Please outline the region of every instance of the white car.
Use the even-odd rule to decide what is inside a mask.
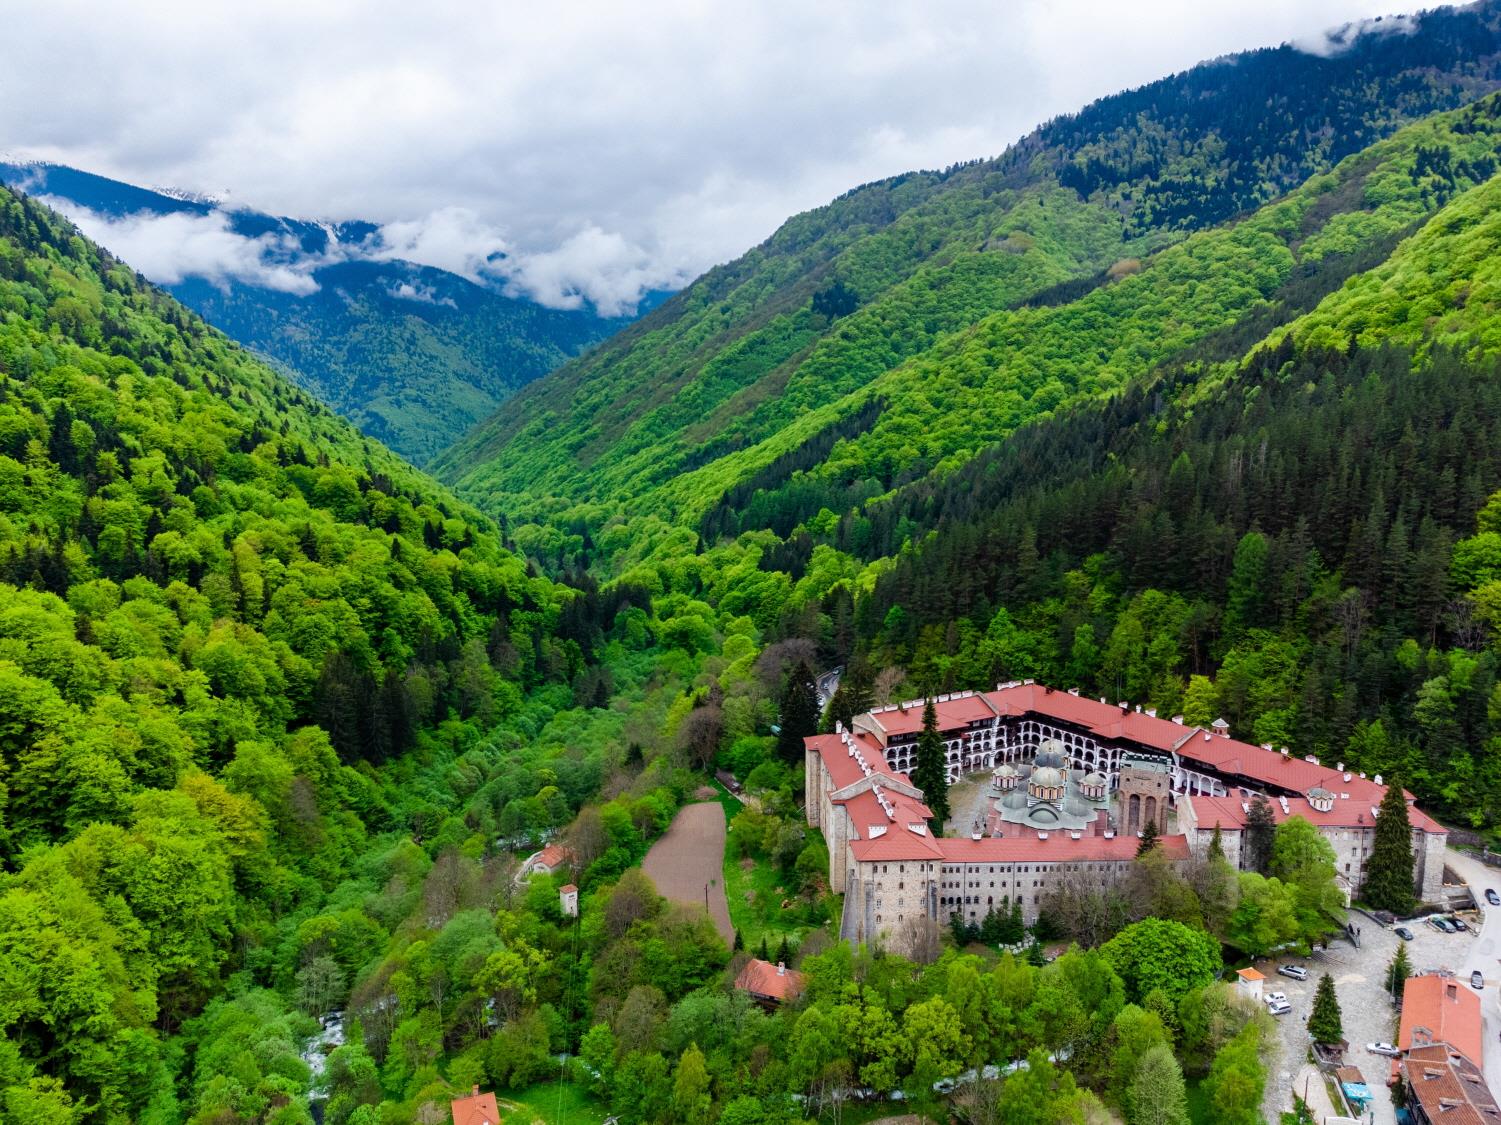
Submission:
[[[1273,1016],[1280,1016],[1288,1014],[1292,1011],[1291,1006],[1283,1000],[1276,1002],[1269,1002],[1267,1006],[1269,1014]]]
[[[1279,991],[1264,994],[1263,1001],[1269,1006],[1279,1004],[1287,1004],[1288,1002],[1286,994]]]
[[[1394,1058],[1399,1056],[1400,1052],[1397,1047],[1392,1044],[1384,1042],[1373,1042],[1366,1044],[1366,1050],[1371,1053]]]

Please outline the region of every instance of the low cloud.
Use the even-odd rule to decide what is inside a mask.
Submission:
[[[1417,22],[1407,15],[1380,16],[1348,22],[1341,26],[1312,35],[1293,39],[1289,45],[1300,51],[1322,57],[1333,57],[1348,51],[1360,37],[1367,35],[1412,35],[1417,29]]]
[[[419,283],[404,282],[387,286],[386,293],[393,298],[453,308],[458,308],[456,303],[451,297],[439,297],[433,287]]]
[[[576,309],[590,302],[601,316],[614,317],[633,314],[646,291],[680,288],[693,278],[691,268],[673,268],[619,234],[605,231],[592,225],[576,233],[555,249],[507,259],[508,288],[551,308]]]
[[[157,284],[174,285],[190,277],[201,278],[223,289],[233,281],[306,297],[320,288],[311,273],[325,261],[310,257],[299,257],[295,240],[271,235],[249,238],[230,230],[230,217],[226,212],[154,214],[144,212],[117,218],[106,216],[57,197],[43,197],[46,203],[69,217],[88,236]]]
[[[680,288],[697,273],[692,264],[673,264],[622,235],[589,223],[553,248],[530,252],[516,249],[501,230],[484,222],[478,214],[463,207],[446,207],[422,219],[387,223],[375,239],[374,257],[406,261],[441,269],[551,308],[571,310],[591,305],[604,317],[631,315],[647,290]]]
[[[503,279],[508,248],[506,240],[499,230],[484,223],[474,211],[464,207],[452,206],[433,211],[424,219],[397,221],[384,225],[375,240],[374,256],[385,259],[408,261],[448,271],[478,283]]]

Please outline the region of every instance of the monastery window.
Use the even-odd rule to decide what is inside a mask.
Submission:
[[[904,874],[905,870],[905,864],[899,866],[899,873]]]
[[[899,881],[898,886],[898,890],[904,889],[904,881]]]

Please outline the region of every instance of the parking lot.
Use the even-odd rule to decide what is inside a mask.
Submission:
[[[1285,992],[1292,1011],[1276,1019],[1282,1034],[1283,1051],[1270,1076],[1262,1113],[1272,1122],[1291,1105],[1294,1080],[1311,1048],[1306,1026],[1319,976],[1326,971],[1333,977],[1342,1012],[1344,1032],[1350,1047],[1345,1060],[1361,1070],[1373,1094],[1374,1123],[1393,1122],[1396,1118],[1386,1081],[1391,1072],[1391,1060],[1365,1050],[1367,1042],[1396,1042],[1399,1015],[1384,987],[1385,974],[1401,941],[1393,931],[1360,914],[1351,913],[1351,921],[1361,929],[1359,949],[1343,939],[1308,958],[1287,958],[1258,962],[1256,968],[1266,975],[1265,990]],[[1501,1046],[1496,1042],[1501,1013],[1497,1006],[1496,985],[1501,979],[1501,908],[1483,907],[1486,929],[1478,934],[1479,916],[1461,912],[1471,932],[1445,935],[1423,920],[1404,923],[1414,936],[1406,945],[1413,973],[1437,969],[1451,970],[1467,988],[1471,969],[1479,967],[1486,981],[1482,999],[1487,1059],[1482,1064],[1490,1081],[1501,1071]],[[1501,874],[1460,856],[1451,866],[1461,877],[1471,881],[1479,896],[1489,886],[1501,887]],[[1301,982],[1276,974],[1278,964],[1298,964],[1308,969],[1308,980]]]

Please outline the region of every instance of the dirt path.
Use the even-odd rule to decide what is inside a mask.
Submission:
[[[723,883],[723,862],[726,837],[726,825],[723,807],[716,801],[688,805],[680,810],[666,834],[651,847],[641,866],[663,896],[673,901],[703,906],[707,900],[710,917],[728,946],[733,943],[734,931],[729,915]]]

